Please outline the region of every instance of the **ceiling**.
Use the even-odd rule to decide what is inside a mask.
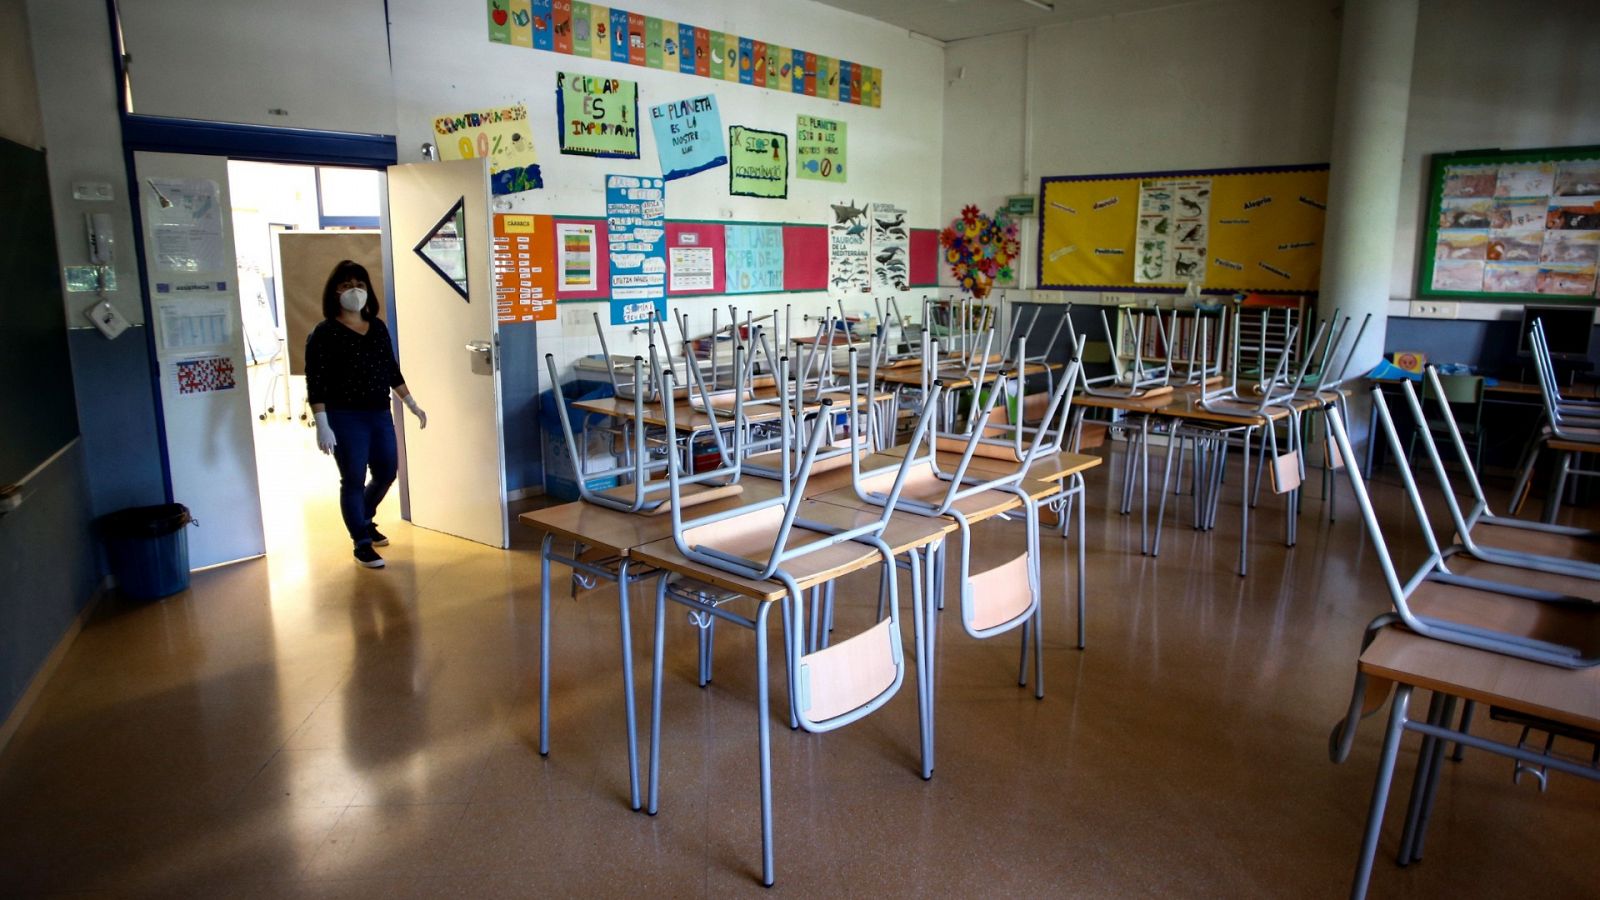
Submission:
[[[993,34],[1190,4],[1198,0],[1039,0],[1043,5],[1054,6],[1053,10],[1042,9],[1021,0],[818,0],[823,4],[853,12],[942,41],[953,41]]]

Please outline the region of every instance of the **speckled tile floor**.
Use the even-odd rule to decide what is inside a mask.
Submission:
[[[154,605],[102,604],[0,758],[0,894],[181,897],[692,896],[761,893],[750,635],[724,628],[711,687],[695,687],[695,643],[681,610],[669,619],[662,808],[655,818],[628,810],[614,603],[609,592],[574,602],[557,586],[551,756],[537,755],[536,548],[527,533],[506,553],[404,525],[392,501],[380,516],[393,540],[383,572],[354,567],[336,519],[331,463],[303,453],[304,430],[289,430],[283,464],[302,474],[267,497],[269,557],[195,575],[190,591]],[[1076,651],[1066,592],[1073,569],[1060,541],[1045,537],[1047,698],[1016,687],[1014,637],[975,642],[954,626],[940,629],[938,769],[931,783],[917,778],[916,700],[910,683],[877,715],[829,735],[809,735],[781,727],[786,692],[773,654],[777,885],[780,894],[1015,896],[1337,896],[1346,892],[1373,778],[1381,721],[1365,722],[1348,763],[1328,762],[1327,733],[1347,704],[1361,627],[1387,603],[1346,487],[1340,521],[1330,524],[1314,496],[1305,505],[1297,548],[1283,548],[1278,499],[1266,498],[1254,532],[1251,578],[1233,574],[1238,500],[1226,495],[1217,531],[1203,535],[1170,518],[1160,559],[1137,554],[1137,522],[1114,512],[1113,468],[1090,474],[1088,650]],[[1548,794],[1511,783],[1509,762],[1472,752],[1444,771],[1425,861],[1402,870],[1392,863],[1412,762],[1403,756],[1373,884],[1373,896],[1574,897],[1600,895],[1600,785],[1554,775]],[[867,624],[875,591],[856,578],[840,589],[839,633]],[[1015,550],[1021,525],[1001,522],[976,532],[979,565]],[[1407,526],[1397,487],[1374,488],[1387,524]],[[635,596],[635,634],[648,627],[649,601]]]

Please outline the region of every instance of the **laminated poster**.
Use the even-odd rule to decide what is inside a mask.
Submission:
[[[224,271],[227,261],[218,184],[208,179],[147,178],[146,182],[151,190],[146,196],[145,213],[153,243],[158,273],[199,273]]]
[[[797,178],[842,183],[846,181],[847,141],[847,123],[803,114],[798,116],[795,139]]]
[[[526,108],[523,104],[437,116],[433,123],[435,142],[442,160],[489,158],[492,193],[500,195],[542,188],[543,184]]]
[[[1164,284],[1205,283],[1210,199],[1212,183],[1209,178],[1153,179],[1141,181],[1140,187],[1134,277],[1135,283]]]
[[[726,292],[730,294],[757,293],[782,293],[784,284],[784,258],[783,227],[776,225],[730,225],[725,226],[725,256]]]
[[[665,319],[666,278],[664,179],[609,174],[606,181],[606,197],[612,324],[630,324],[648,322],[653,311],[658,319]]]
[[[668,248],[669,290],[675,292],[709,292],[715,289],[715,257],[714,248],[697,246],[676,246]]]
[[[210,356],[200,358],[181,360],[174,363],[175,384],[179,395],[193,395],[236,388],[235,366],[228,356]]]
[[[701,95],[687,99],[650,108],[651,123],[662,172],[666,180],[675,180],[726,164],[728,160],[723,130],[715,97],[711,95]]]
[[[874,203],[869,205],[871,244],[870,249],[872,278],[871,287],[874,293],[909,290],[909,228],[905,222],[906,210],[892,204]]]
[[[788,159],[788,138],[785,134],[731,126],[729,130],[730,168],[730,193],[734,195],[779,199],[787,197]]]
[[[828,230],[828,290],[831,295],[853,297],[871,292],[868,245],[869,241],[868,230],[867,209],[856,205],[853,199],[849,204],[831,204],[832,218]]]
[[[611,158],[639,158],[637,83],[632,81],[560,71],[557,75],[557,118],[561,154]]]
[[[600,291],[596,278],[597,229],[595,225],[583,223],[562,223],[556,226],[556,244],[558,263],[557,285],[560,293],[595,293]]]

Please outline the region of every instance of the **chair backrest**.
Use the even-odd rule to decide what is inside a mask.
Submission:
[[[1425,379],[1422,397],[1423,401],[1436,400],[1442,396],[1446,402],[1452,406],[1480,406],[1484,396],[1485,380],[1482,376],[1461,374],[1439,375],[1433,366],[1427,367],[1434,377]]]
[[[1584,657],[1582,649],[1531,635],[1512,633],[1491,627],[1452,620],[1414,609],[1409,598],[1424,581],[1435,581],[1505,594],[1508,604],[1541,602],[1518,593],[1516,586],[1504,587],[1451,575],[1441,568],[1442,554],[1381,389],[1375,385],[1371,400],[1398,468],[1420,531],[1429,551],[1419,568],[1402,583],[1358,465],[1344,466],[1354,492],[1396,612],[1403,624],[1414,632],[1435,639],[1565,668],[1586,668],[1600,663],[1600,657]],[[1329,427],[1345,460],[1355,459],[1342,415],[1336,406],[1325,411]],[[1585,603],[1591,614],[1600,614],[1600,606]],[[1413,401],[1415,397],[1408,383],[1404,387]]]

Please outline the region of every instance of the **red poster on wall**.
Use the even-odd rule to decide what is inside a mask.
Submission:
[[[554,223],[552,217],[520,214],[495,214],[492,259],[497,320],[501,323],[543,321],[556,319]]]
[[[628,16],[628,34],[626,38],[628,45],[628,60],[630,64],[643,67],[646,63],[646,55],[645,36],[646,28],[644,15],[630,12]]]
[[[553,44],[555,52],[572,54],[571,0],[554,0],[552,17],[553,21]]]

